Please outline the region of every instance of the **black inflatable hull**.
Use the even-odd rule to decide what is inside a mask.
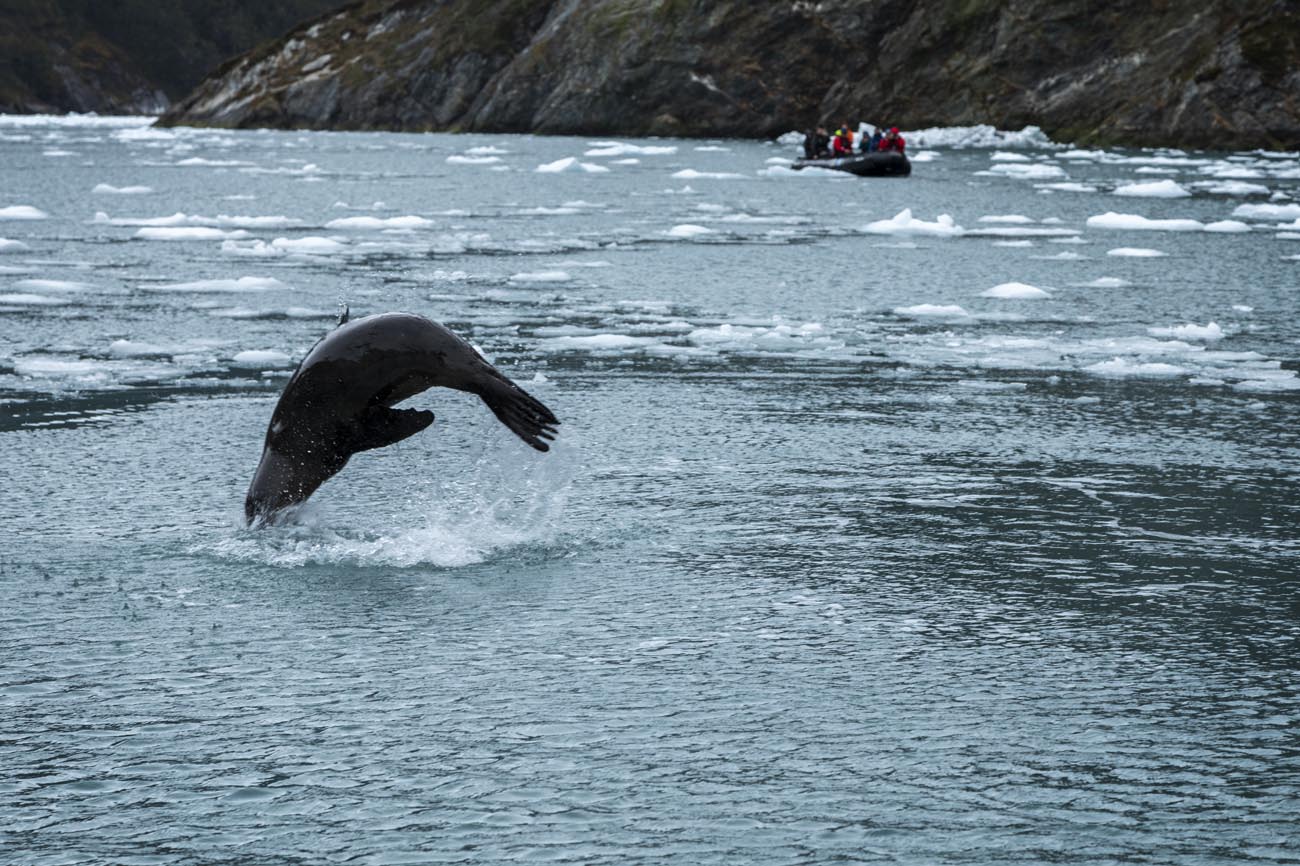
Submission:
[[[861,154],[849,157],[808,160],[804,159],[795,160],[792,167],[796,169],[815,167],[843,171],[860,176],[877,177],[893,176],[898,177],[910,177],[911,169],[910,162],[905,155],[895,152]]]

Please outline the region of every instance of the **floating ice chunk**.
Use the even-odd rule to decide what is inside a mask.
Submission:
[[[1061,182],[1059,183],[1035,184],[1035,188],[1042,190],[1088,193],[1097,192],[1097,187],[1093,185],[1077,182]]]
[[[228,254],[249,257],[279,257],[285,255],[285,250],[276,248],[262,240],[255,240],[250,243],[246,244],[231,240],[225,240],[221,246],[221,252]]]
[[[1098,362],[1084,367],[1085,372],[1107,377],[1172,377],[1182,375],[1187,372],[1184,368],[1171,364],[1156,362],[1143,362],[1119,357],[1115,357],[1107,361]]]
[[[771,157],[765,160],[765,163],[769,165],[778,165],[787,166],[792,165],[793,161],[792,159],[784,157]]]
[[[388,218],[382,218],[366,216],[357,216],[334,219],[325,223],[325,228],[339,230],[374,230],[397,229],[418,229],[427,228],[434,225],[433,221],[419,216],[408,215]]]
[[[1016,282],[1010,282],[997,285],[981,293],[981,297],[1005,299],[1042,299],[1052,297],[1049,293],[1032,285]]]
[[[610,161],[612,165],[638,165],[641,161],[639,158],[632,157]]]
[[[896,315],[911,318],[967,318],[970,314],[962,307],[958,305],[945,305],[922,304],[906,307],[895,307],[892,312]]]
[[[1123,288],[1131,285],[1131,283],[1121,278],[1109,277],[1101,277],[1083,285],[1087,287],[1102,288]]]
[[[1045,227],[1015,226],[1009,225],[969,230],[966,235],[973,236],[1028,237],[1062,238],[1076,236],[1082,233],[1078,230],[1070,229]]]
[[[94,291],[96,287],[92,284],[84,282],[46,279],[25,279],[18,282],[14,285],[19,288],[30,289],[41,291],[70,292],[77,292]]]
[[[1226,181],[1204,181],[1191,184],[1195,187],[1211,194],[1234,195],[1266,195],[1270,192],[1269,187],[1259,184],[1250,183],[1242,181],[1230,180]]]
[[[201,157],[192,157],[176,162],[176,166],[238,167],[236,166],[255,166],[255,163],[238,160],[214,160]]]
[[[23,306],[57,306],[70,303],[65,299],[32,293],[0,293],[0,304]]]
[[[1204,225],[1198,221],[1190,219],[1151,219],[1135,214],[1123,214],[1112,212],[1089,217],[1086,221],[1087,228],[1094,228],[1120,230],[1196,231],[1204,230]]]
[[[934,222],[927,222],[913,217],[910,207],[900,212],[892,219],[875,221],[864,227],[863,231],[869,234],[903,236],[958,237],[964,234],[965,230],[956,224],[949,214],[940,214]]]
[[[1300,204],[1243,204],[1234,209],[1232,216],[1241,218],[1262,220],[1267,219],[1300,219]]]
[[[281,368],[292,365],[290,357],[286,353],[270,350],[247,350],[236,353],[232,359],[232,365],[239,367],[265,369]]]
[[[573,169],[577,166],[578,160],[576,157],[567,157],[552,162],[540,165],[534,171],[542,173],[557,173]]]
[[[978,222],[987,223],[1026,224],[1035,222],[1034,220],[1026,216],[1018,214],[1011,214],[1007,215],[988,215],[979,217]]]
[[[1114,191],[1115,195],[1134,197],[1167,198],[1176,198],[1191,197],[1191,192],[1171,179],[1151,182],[1120,185]]]
[[[1048,261],[1070,261],[1081,260],[1086,257],[1076,252],[1068,251],[1065,251],[1052,255],[1037,256],[1031,257],[1037,260]]]
[[[143,195],[154,193],[153,187],[143,186],[128,186],[118,187],[104,183],[99,183],[92,190],[93,194]]]
[[[698,152],[730,152],[732,148],[718,145],[705,145],[703,146],[697,146],[692,149]]]
[[[482,165],[497,164],[502,162],[501,157],[493,155],[475,156],[451,155],[446,158],[445,162],[449,164]]]
[[[1136,169],[1136,173],[1141,174],[1175,175],[1180,173],[1180,169],[1174,168],[1157,167],[1149,166],[1144,166]]]
[[[1212,342],[1222,339],[1225,335],[1220,326],[1212,321],[1206,325],[1186,324],[1170,327],[1151,327],[1146,330],[1151,336],[1189,340],[1196,340]]]
[[[1024,154],[1016,152],[997,151],[989,158],[993,161],[1018,162],[1027,162],[1032,161],[1030,157]]]
[[[319,254],[328,254],[346,251],[347,246],[339,241],[334,239],[317,236],[310,236],[301,238],[293,239],[281,237],[273,240],[270,245],[276,249],[292,253]]]
[[[140,228],[134,236],[146,240],[179,241],[213,240],[224,239],[243,238],[248,236],[248,232],[241,230],[229,231],[212,227],[150,227]]]
[[[671,175],[673,178],[690,179],[745,179],[746,175],[724,172],[703,172],[692,169],[683,169]]]
[[[1092,150],[1070,149],[1063,152],[1056,154],[1057,158],[1071,160],[1098,160],[1106,158],[1109,154],[1102,150]]]
[[[1057,146],[1037,126],[1027,126],[1019,131],[996,130],[992,125],[983,125],[927,128],[905,132],[904,137],[914,147],[927,147],[982,148],[993,147],[1052,148]],[[800,143],[804,138],[800,134],[794,143]]]
[[[1245,313],[1250,313],[1254,311],[1254,307],[1248,305],[1234,304],[1231,308],[1235,311]]]
[[[541,173],[556,173],[573,170],[579,170],[591,173],[602,173],[610,171],[607,167],[595,164],[581,162],[575,157],[568,157],[538,166],[535,171]]]
[[[1164,252],[1148,248],[1139,248],[1125,247],[1112,249],[1107,251],[1107,255],[1117,257],[1153,258],[1167,256]]]
[[[1000,241],[994,241],[992,245],[996,247],[1021,248],[1027,248],[1035,246],[1034,242],[1030,240],[1002,240]]]
[[[509,151],[494,145],[486,145],[484,146],[478,146],[467,149],[466,153],[473,155],[503,155],[509,153]]]
[[[265,277],[244,276],[234,279],[211,279],[149,286],[145,285],[140,288],[155,291],[186,292],[257,292],[289,289],[287,285],[275,278]]]
[[[1222,220],[1209,223],[1204,226],[1204,231],[1214,233],[1249,233],[1251,230],[1250,226],[1245,223],[1234,220]]]
[[[923,150],[915,153],[909,157],[909,161],[913,163],[925,163],[934,161],[940,157],[939,152],[931,150]]]
[[[589,142],[592,149],[585,151],[583,155],[589,157],[605,157],[633,155],[664,155],[677,153],[677,146],[649,145],[644,146],[612,141]]]
[[[30,249],[29,245],[23,242],[16,240],[0,237],[0,254],[22,252]]]
[[[41,209],[28,205],[13,205],[15,206],[0,207],[0,219],[5,220],[41,220],[49,218],[49,214]]]
[[[988,171],[989,173],[1006,175],[1013,178],[1027,180],[1036,180],[1063,177],[1067,175],[1061,167],[1056,165],[1040,163],[996,163]]]
[[[143,141],[168,141],[175,140],[176,134],[170,130],[150,126],[121,129],[112,133],[112,137],[122,142]]]
[[[699,236],[714,233],[714,231],[706,227],[692,224],[679,224],[666,231],[665,234],[671,237],[686,238]]]
[[[569,336],[553,338],[541,341],[539,348],[543,351],[575,351],[610,352],[648,347],[658,342],[653,338],[632,336],[619,334],[599,334],[590,336]]]
[[[526,272],[514,274],[508,280],[513,283],[561,283],[571,281],[571,276],[568,272],[561,270],[547,270],[549,271]]]

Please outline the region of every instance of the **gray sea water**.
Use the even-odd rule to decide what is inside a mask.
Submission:
[[[614,863],[1239,863],[1300,861],[1300,378],[1300,158],[1295,154],[1075,150],[1033,136],[945,130],[912,137],[913,177],[878,181],[784,167],[797,148],[773,143],[147,129],[129,120],[1,118],[0,123],[0,528],[0,861],[17,864]],[[358,455],[287,527],[243,530],[242,503],[274,402],[295,362],[332,324],[340,301],[356,316],[398,309],[428,315],[459,331],[563,420],[558,447],[542,456],[515,440],[474,397],[438,389],[409,401],[439,415],[433,428],[395,447]]]

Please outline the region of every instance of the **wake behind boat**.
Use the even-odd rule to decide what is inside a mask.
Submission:
[[[848,156],[813,159],[800,158],[792,164],[792,168],[799,169],[814,167],[848,172],[859,176],[876,177],[892,176],[899,177],[911,176],[911,163],[903,153],[895,152],[874,152]]]

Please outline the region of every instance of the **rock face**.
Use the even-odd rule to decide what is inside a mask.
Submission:
[[[910,127],[990,123],[1007,129],[1036,124],[1061,141],[1235,148],[1300,146],[1300,8],[1291,0],[901,0],[754,3],[750,0],[364,0],[298,28],[285,39],[232,60],[169,112],[162,123],[287,128],[493,131],[619,135],[770,136],[816,122],[874,120]]]
[[[186,93],[223,60],[270,37],[277,37],[302,19],[342,5],[342,0],[222,0],[110,0],[0,0],[0,112],[46,112],[157,113]]]

